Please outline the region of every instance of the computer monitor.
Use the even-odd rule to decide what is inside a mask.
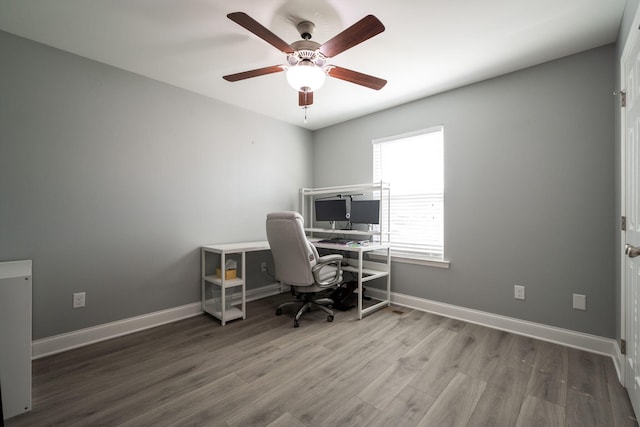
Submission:
[[[335,199],[333,200],[315,200],[315,217],[316,221],[345,221],[347,218],[346,199]]]
[[[379,224],[380,214],[380,200],[351,200],[350,217],[350,223],[371,224]]]

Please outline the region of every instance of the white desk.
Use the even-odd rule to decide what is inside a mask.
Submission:
[[[271,250],[267,241],[256,241],[235,243],[206,245],[201,247],[202,289],[202,310],[219,319],[223,327],[227,321],[240,318],[246,319],[246,306],[245,291],[246,287],[245,272],[245,254],[249,252]],[[371,312],[390,304],[390,248],[388,243],[370,243],[362,245],[345,245],[329,243],[321,243],[313,239],[309,240],[318,248],[326,249],[334,252],[345,251],[358,253],[356,259],[349,258],[344,259],[351,264],[342,268],[358,274],[358,302],[357,307],[358,319]],[[362,305],[362,286],[364,282],[386,276],[386,299],[364,309]],[[226,257],[231,254],[237,254],[240,258],[240,264],[237,278],[231,279],[225,279],[224,268]],[[234,287],[240,287],[242,295],[241,306],[226,307],[226,290]],[[363,253],[378,251],[385,253],[386,263],[369,261],[364,261]],[[214,271],[207,261],[207,254],[215,254],[219,257],[220,263],[216,265],[222,269],[221,277],[217,277]],[[209,288],[220,289],[219,306],[210,295]]]

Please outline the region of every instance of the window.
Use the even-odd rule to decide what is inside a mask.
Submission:
[[[409,258],[433,258],[442,259],[444,255],[443,231],[444,225],[444,131],[442,125],[431,128],[396,136],[373,140],[373,162],[374,182],[384,181],[390,183],[390,207],[391,211],[389,229],[392,255]],[[383,211],[383,217],[388,214]]]

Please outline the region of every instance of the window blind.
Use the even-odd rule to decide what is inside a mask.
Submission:
[[[443,232],[444,228],[444,130],[441,125],[411,133],[379,139],[373,141],[373,163],[374,182],[384,181],[390,183],[390,207],[391,211],[389,229],[393,255],[412,257],[429,257],[442,258],[444,254]],[[383,208],[383,218],[388,215],[386,203]]]

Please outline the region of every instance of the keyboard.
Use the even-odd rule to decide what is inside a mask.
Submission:
[[[354,242],[351,240],[339,238],[333,238],[331,239],[324,239],[319,241],[318,243],[326,243],[335,244],[346,245]]]

